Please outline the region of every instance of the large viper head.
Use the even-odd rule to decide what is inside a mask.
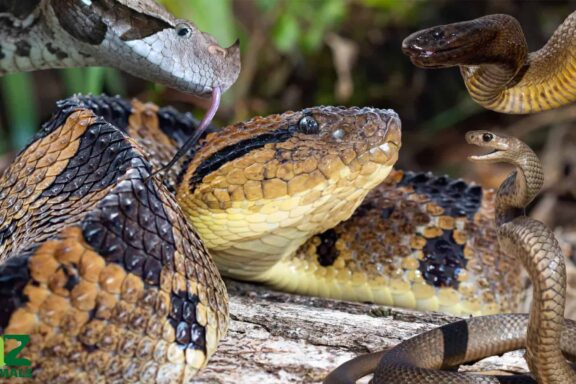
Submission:
[[[301,244],[311,235],[327,229],[348,218],[370,190],[385,179],[397,159],[400,142],[400,120],[394,111],[369,108],[316,107],[252,120],[227,127],[216,134],[210,134],[185,171],[177,193],[179,202],[226,274],[245,278],[247,273],[258,274],[272,265],[281,257]],[[249,265],[253,260],[257,265]]]
[[[240,52],[238,42],[228,48],[221,48],[211,35],[201,32],[191,23],[174,17],[153,0],[56,0],[50,2],[59,25],[73,40],[79,47],[75,55],[84,56],[90,63],[115,67],[139,77],[187,92],[206,97],[218,86],[223,92],[230,87],[238,77],[240,69]]]
[[[460,65],[500,64],[507,63],[515,68],[524,62],[527,53],[525,39],[521,27],[516,19],[507,15],[498,14],[486,16],[472,20],[433,27],[416,32],[407,37],[402,44],[402,49],[415,65],[424,68],[439,68]]]

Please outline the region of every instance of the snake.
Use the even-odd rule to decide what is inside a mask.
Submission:
[[[339,367],[326,378],[325,383],[350,383],[369,373],[374,373],[373,384],[433,383],[431,382],[480,384],[499,383],[518,383],[561,384],[576,383],[576,372],[565,359],[576,360],[576,322],[564,319],[566,292],[566,271],[563,254],[551,230],[543,223],[525,216],[524,209],[533,200],[543,186],[544,174],[539,159],[529,146],[516,138],[486,131],[471,131],[466,134],[466,141],[479,147],[491,149],[491,153],[470,156],[471,161],[483,163],[505,163],[513,165],[515,169],[499,187],[496,200],[496,221],[498,228],[498,241],[504,252],[520,260],[527,270],[533,283],[533,299],[529,314],[505,314],[477,317],[452,323],[416,336],[387,351],[359,357]],[[533,376],[490,376],[468,375],[449,370],[463,364],[521,348],[526,348],[525,358]]]
[[[240,72],[240,53],[238,41],[227,48],[221,47],[212,36],[199,30],[193,23],[175,17],[156,2],[152,0],[1,0],[0,5],[0,75],[52,68],[99,66],[113,67],[147,80],[160,83],[182,91],[205,97],[218,88],[223,92],[235,82]]]
[[[215,264],[225,275],[260,282],[297,292],[472,314],[513,310],[518,286],[518,274],[508,273],[509,280],[501,279],[497,267],[511,265],[490,245],[495,233],[486,218],[493,208],[489,191],[444,177],[391,171],[400,147],[399,117],[389,110],[323,107],[259,118],[204,134],[211,116],[200,122],[169,109],[107,97],[89,98],[78,96],[60,103],[58,111],[15,160],[0,180],[0,334],[29,334],[32,344],[22,353],[33,362],[34,380],[166,382],[189,381],[207,362],[226,331],[228,319],[227,294]],[[224,50],[188,22],[175,19],[154,2],[119,0],[47,0],[0,3],[0,17],[7,28],[0,52],[1,74],[65,66],[107,65],[201,96],[212,94],[212,116],[221,92],[233,83],[239,71],[238,44]],[[392,224],[378,229],[390,240],[386,255],[401,255],[380,261],[381,239],[362,229],[349,233],[355,222]],[[513,289],[467,272],[467,266],[477,271],[486,267]],[[175,156],[180,148],[196,143],[189,136],[203,138],[191,157]],[[171,173],[165,183],[152,176],[159,170]],[[165,169],[160,163],[171,159],[176,167]],[[476,286],[483,288],[482,300],[474,297]],[[364,239],[359,250],[351,239]],[[22,348],[7,341],[7,350]],[[360,205],[369,192],[373,197]]]
[[[424,68],[441,68],[458,66],[467,89],[473,100],[488,109],[502,113],[525,114],[553,109],[576,101],[576,12],[572,12],[564,21],[540,50],[529,52],[524,34],[518,21],[514,17],[503,14],[490,15],[467,21],[432,27],[413,33],[402,42],[402,50],[416,66]]]
[[[192,151],[161,178],[151,176],[200,125],[190,114],[145,103],[104,96],[76,96],[59,103],[55,114],[19,154],[0,179],[0,335],[29,334],[30,342],[18,355],[30,361],[34,380],[54,382],[185,382],[205,366],[225,333],[229,319],[227,293],[218,269],[223,275],[270,284],[291,291],[369,301],[471,314],[511,312],[522,288],[517,269],[494,246],[495,236],[493,194],[461,180],[393,169],[401,144],[401,120],[391,109],[319,107],[253,119],[218,129],[210,125]],[[376,228],[389,238],[385,245],[375,233]],[[491,279],[475,277],[483,269]]]
[[[239,40],[227,48],[222,48],[210,34],[202,32],[190,21],[176,18],[154,0],[0,0],[0,75],[45,69],[96,66],[112,67],[150,81],[204,98],[211,96],[208,110],[198,130],[165,165],[163,169],[168,169],[189,150],[213,118],[220,104],[220,97],[238,78],[241,66]]]

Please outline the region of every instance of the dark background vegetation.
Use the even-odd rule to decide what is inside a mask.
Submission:
[[[404,142],[399,162],[399,167],[420,170],[430,170],[476,181],[488,186],[497,186],[507,169],[497,167],[475,167],[464,159],[472,151],[463,141],[464,132],[473,129],[497,129],[519,136],[533,146],[544,159],[547,173],[546,191],[532,209],[532,214],[558,229],[569,243],[576,244],[576,203],[576,110],[575,106],[531,116],[515,116],[486,111],[472,102],[466,91],[457,69],[429,70],[416,69],[400,51],[401,41],[412,32],[429,26],[474,18],[493,13],[506,13],[517,17],[524,28],[531,50],[539,49],[568,14],[576,9],[576,0],[556,1],[526,1],[504,0],[478,1],[448,0],[422,1],[396,0],[164,0],[164,4],[178,16],[194,20],[202,30],[213,33],[224,46],[240,37],[242,44],[243,71],[237,83],[226,95],[224,105],[216,119],[221,125],[252,117],[320,104],[365,105],[395,109],[403,119]],[[134,97],[201,113],[202,100],[142,81],[110,69],[82,68],[12,75],[0,80],[0,170],[55,109],[55,101],[77,92],[108,93]]]

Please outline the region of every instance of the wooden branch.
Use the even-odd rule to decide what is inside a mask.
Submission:
[[[360,354],[377,351],[388,348],[409,337],[457,319],[456,317],[433,313],[425,313],[367,304],[343,302],[279,293],[256,285],[227,281],[230,294],[230,308],[232,320],[227,336],[197,381],[203,383],[318,383],[333,369],[342,363]],[[461,367],[461,370],[473,371],[486,370],[503,372],[524,372],[526,367],[520,351],[500,357],[487,359],[472,366]]]

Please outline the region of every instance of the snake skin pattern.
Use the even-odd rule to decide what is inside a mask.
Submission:
[[[576,12],[572,12],[556,30],[544,47],[537,51],[529,53],[526,41],[520,25],[516,19],[507,15],[490,15],[468,21],[433,27],[414,33],[404,40],[402,48],[415,65],[424,68],[437,68],[459,66],[466,86],[471,97],[485,108],[504,113],[532,113],[556,108],[576,101]]]
[[[234,83],[240,73],[240,52],[238,42],[226,49],[219,46],[212,36],[200,31],[188,21],[177,19],[153,0],[1,0],[0,8],[0,75],[11,73],[53,68],[92,66],[110,66],[151,81],[161,83],[172,88],[206,97],[217,87],[223,92]]]
[[[125,135],[130,104],[117,100],[105,103],[101,100],[76,98],[60,103],[58,114],[40,130],[31,145],[22,151],[0,181],[0,256],[0,334],[30,334],[30,344],[22,356],[34,362],[34,380],[38,382],[186,382],[205,365],[227,328],[228,315],[226,290],[216,268],[195,232],[190,228],[174,198],[159,181],[150,177],[151,167],[141,146]],[[129,119],[147,118],[135,112]],[[162,109],[159,114],[172,114]]]
[[[449,384],[466,383],[471,384],[508,383],[571,384],[576,383],[576,371],[567,363],[566,358],[576,361],[576,322],[563,319],[566,296],[566,271],[563,254],[551,230],[542,223],[524,216],[523,210],[535,197],[543,185],[544,176],[541,164],[534,152],[524,143],[515,138],[496,135],[487,131],[472,131],[465,136],[469,143],[495,150],[489,154],[469,157],[474,162],[502,162],[514,165],[516,169],[501,185],[497,192],[496,205],[499,244],[505,253],[521,261],[528,272],[533,283],[533,300],[529,316],[521,314],[485,316],[457,322],[426,332],[398,345],[387,352],[357,358],[336,369],[324,380],[327,384],[352,383],[364,375],[374,372],[373,384],[444,383]],[[533,376],[481,376],[441,370],[521,348],[526,348],[525,358]]]
[[[75,381],[180,382],[189,380],[207,362],[227,328],[228,314],[226,289],[204,247],[215,242],[205,234],[218,229],[224,215],[239,215],[241,226],[230,225],[233,240],[246,233],[264,240],[253,251],[242,254],[246,263],[287,265],[289,270],[330,283],[331,277],[352,290],[355,299],[379,301],[376,294],[363,299],[369,283],[358,278],[358,270],[363,264],[381,274],[378,284],[407,279],[405,286],[395,286],[396,304],[466,313],[511,311],[516,299],[504,289],[510,283],[520,293],[521,281],[514,273],[503,279],[498,269],[506,264],[493,246],[495,227],[487,217],[493,214],[493,194],[478,187],[444,177],[396,171],[360,208],[351,220],[331,229],[311,228],[309,223],[316,214],[334,216],[326,226],[352,213],[369,191],[366,185],[375,185],[387,177],[399,149],[399,120],[392,110],[322,107],[261,118],[223,128],[224,136],[211,126],[191,154],[163,176],[164,183],[149,174],[164,164],[199,125],[191,115],[135,101],[131,103],[117,98],[76,96],[59,104],[59,110],[15,160],[0,181],[0,334],[31,334],[31,343],[24,356],[34,362],[34,380],[71,382]],[[381,233],[392,242],[384,249],[377,238],[352,251],[348,239],[368,239],[362,218],[393,224]],[[190,206],[214,210],[199,227],[200,238],[185,219]],[[270,261],[271,250],[285,235],[299,250]],[[291,225],[280,227],[275,217],[284,207],[293,207]],[[322,157],[342,156],[341,168],[324,168]],[[474,277],[479,269],[493,270],[494,283]],[[471,303],[474,288],[483,287],[481,300]],[[453,299],[459,291],[467,305],[454,306]],[[324,190],[333,192],[333,199],[321,197]],[[193,195],[197,200],[183,204],[182,199]],[[243,212],[265,219],[249,220]],[[216,265],[230,266],[216,256]],[[325,269],[313,270],[312,261]],[[420,225],[408,225],[416,217]]]

